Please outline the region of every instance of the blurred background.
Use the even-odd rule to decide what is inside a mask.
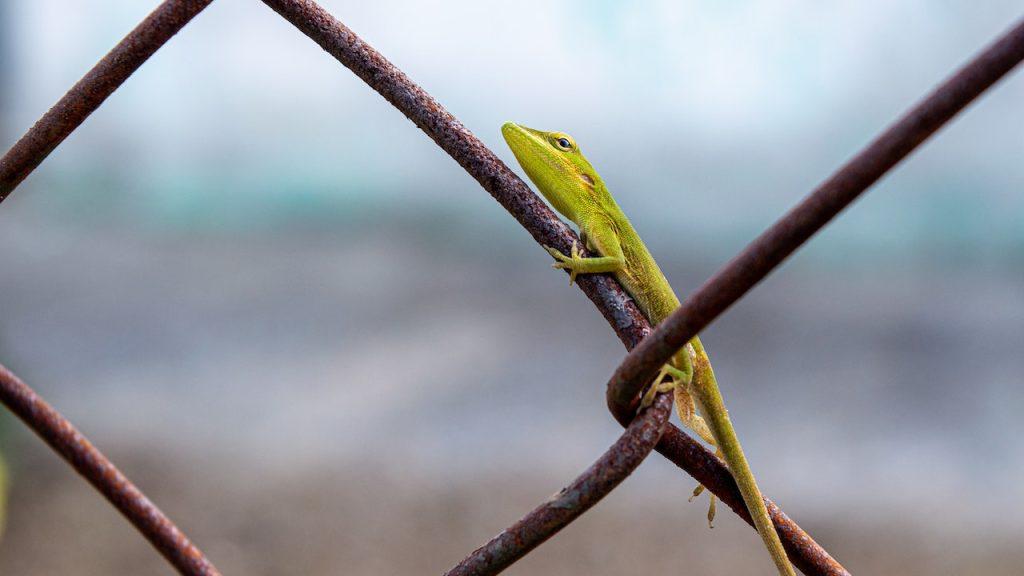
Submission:
[[[428,138],[343,67],[258,1],[218,0],[153,58],[37,170],[0,209],[0,360],[46,396],[116,461],[228,574],[438,574],[568,482],[620,433],[604,406],[604,381],[625,352],[597,312],[507,214]],[[763,489],[855,574],[1013,574],[1024,564],[1024,422],[1024,74],[1018,71],[960,117],[705,333],[733,419]],[[540,0],[500,3],[462,1],[322,2],[329,10],[421,84],[511,165],[498,128],[505,119],[575,135],[682,294],[696,286],[908,106],[1022,14],[1018,0],[679,2]],[[619,574],[658,569],[688,574],[769,573],[772,567],[755,533],[727,510],[708,531],[704,501],[686,504],[693,481],[656,455],[597,508],[508,572],[512,574]],[[14,475],[10,527],[0,549],[2,575],[173,573],[105,502],[21,426],[7,418],[0,438]],[[5,150],[94,63],[158,3],[154,0],[0,0],[0,143]]]

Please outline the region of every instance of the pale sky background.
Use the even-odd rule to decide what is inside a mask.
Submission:
[[[723,258],[768,224],[909,105],[1023,13],[1017,1],[655,2],[528,1],[520,2],[323,2],[326,7],[426,88],[505,159],[511,161],[497,128],[504,119],[573,133],[642,230],[656,242],[682,234],[699,251]],[[218,0],[150,61],[51,157],[14,200],[77,221],[112,218],[152,227],[248,228],[327,219],[373,205],[443,213],[450,218],[493,223],[497,234],[515,233],[515,226],[460,169],[410,123],[340,65],[257,1]],[[1013,76],[913,158],[829,232],[811,255],[841,246],[874,262],[888,254],[964,248],[976,258],[1017,258],[1024,246],[1024,75]],[[13,52],[3,145],[9,144],[156,3],[131,0],[79,1],[6,2]],[[47,198],[30,198],[41,187]]]

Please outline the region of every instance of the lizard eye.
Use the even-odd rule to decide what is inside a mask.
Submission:
[[[570,150],[572,148],[571,144],[569,140],[563,137],[558,139],[557,142],[560,147],[566,150]]]

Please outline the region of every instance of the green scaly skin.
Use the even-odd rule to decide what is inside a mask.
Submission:
[[[575,245],[570,256],[545,246],[556,261],[553,267],[569,270],[571,284],[578,274],[612,273],[635,301],[652,325],[657,325],[679,307],[680,301],[630,222],[612,197],[600,176],[580,151],[572,137],[565,133],[539,131],[508,122],[501,127],[503,136],[527,175],[557,211],[575,223],[587,248],[597,253],[600,257],[584,257]],[[756,526],[781,575],[796,576],[769,516],[762,497],[728,416],[709,360],[699,339],[695,337],[664,367],[645,398],[645,404],[659,391],[674,390],[677,411],[684,424],[718,449],[733,475]],[[708,520],[714,516],[714,497]],[[701,486],[693,494],[699,494]]]

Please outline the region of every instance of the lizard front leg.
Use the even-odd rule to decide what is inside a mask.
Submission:
[[[574,241],[570,254],[566,255],[556,249],[547,246],[543,247],[556,261],[552,266],[557,269],[565,269],[570,271],[570,285],[574,282],[578,274],[613,273],[624,269],[626,264],[621,242],[615,227],[604,217],[600,215],[594,215],[578,222],[582,237],[586,238],[587,245],[599,253],[599,257],[585,257],[577,243]]]
[[[624,265],[623,259],[608,256],[592,257],[584,257],[577,243],[574,242],[570,255],[566,255],[552,247],[544,246],[545,250],[557,261],[552,264],[553,268],[570,270],[570,285],[574,284],[577,274],[605,273],[619,271]]]

